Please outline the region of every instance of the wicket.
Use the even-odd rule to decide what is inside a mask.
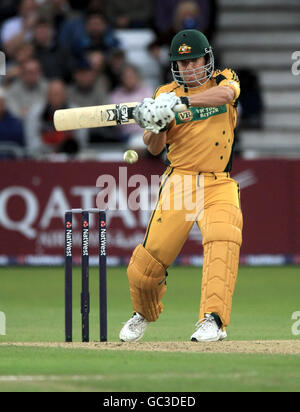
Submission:
[[[73,257],[73,235],[72,231],[73,221],[73,214],[81,214],[81,229],[82,237],[81,260],[82,277],[81,290],[81,306],[82,328],[82,342],[89,342],[89,322],[90,304],[89,281],[89,214],[93,213],[98,216],[99,241],[99,310],[100,332],[100,341],[103,342],[107,341],[107,285],[106,281],[107,275],[106,261],[107,251],[106,220],[106,212],[98,209],[73,209],[65,212],[65,342],[72,342],[73,338],[73,333],[72,328],[73,324],[72,309],[72,279]]]

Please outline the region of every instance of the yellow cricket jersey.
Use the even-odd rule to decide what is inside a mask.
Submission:
[[[169,84],[163,85],[156,90],[154,97],[166,92],[174,92],[179,96],[190,96],[207,90],[215,86],[227,86],[232,87],[235,92],[235,96],[234,101],[229,104],[216,107],[190,107],[187,111],[180,113],[176,113],[175,119],[170,124],[167,131],[167,163],[172,167],[189,171],[198,172],[227,172],[231,170],[232,152],[234,140],[234,130],[236,126],[237,118],[237,102],[240,92],[240,86],[238,77],[234,71],[230,69],[226,69],[222,71],[218,70],[214,72],[212,78],[206,83],[198,88],[185,90],[183,85],[179,86],[175,81]]]

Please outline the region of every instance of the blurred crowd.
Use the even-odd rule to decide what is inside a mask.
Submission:
[[[66,153],[74,156],[89,145],[97,143],[119,143],[125,145],[137,145],[141,140],[142,131],[135,125],[92,129],[67,132],[55,132],[53,124],[53,114],[56,109],[135,101],[151,96],[158,85],[170,80],[168,57],[168,48],[173,35],[180,30],[187,28],[196,28],[204,32],[212,43],[216,32],[217,2],[212,0],[87,0],[83,2],[78,0],[0,0],[0,49],[6,54],[6,76],[0,76],[0,130],[1,156],[9,152],[13,156],[23,155],[36,158],[55,153]],[[151,35],[145,45],[144,54],[133,53],[141,48],[143,37],[138,34],[146,29]],[[125,31],[133,34],[133,43],[126,43]]]

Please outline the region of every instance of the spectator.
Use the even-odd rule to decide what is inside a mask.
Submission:
[[[49,1],[44,1],[41,7],[41,12],[42,16],[50,18],[53,24],[55,41],[57,41],[63,24],[72,14],[72,8],[71,8],[68,0],[47,0]]]
[[[78,63],[74,73],[74,78],[75,82],[70,86],[68,95],[70,101],[75,107],[92,106],[104,104],[107,102],[107,86],[100,82],[97,78],[96,73],[93,69],[91,65],[87,60],[83,60]]]
[[[6,93],[4,89],[0,87],[0,149],[3,144],[12,146],[12,148],[16,146],[19,147],[24,147],[24,138],[23,127],[22,122],[18,119],[10,112],[6,106]]]
[[[30,60],[21,65],[20,70],[20,78],[14,82],[12,84],[8,89],[8,97],[7,101],[9,109],[19,118],[24,118],[29,110],[36,104],[43,104],[46,98],[47,88],[47,83],[42,76],[41,66],[37,60]]]
[[[94,13],[90,13],[87,18],[86,23],[86,36],[83,40],[82,45],[85,49],[90,50],[95,50],[110,51],[111,48],[118,46],[118,41],[113,35],[113,34],[109,28],[104,16],[104,15]]]
[[[53,118],[55,110],[72,107],[68,101],[65,84],[60,80],[54,80],[49,83],[47,99],[42,105],[35,105],[31,110],[26,119],[25,125],[26,137],[26,143],[29,153],[34,157],[47,153],[61,153],[76,154],[86,143],[87,131],[85,130],[58,132],[54,129]]]
[[[109,23],[111,26],[119,29],[130,28],[142,28],[149,27],[151,22],[152,16],[152,0],[110,0],[106,2],[105,13]]]
[[[7,66],[7,70],[6,75],[3,79],[3,83],[6,87],[8,86],[15,80],[20,76],[20,67],[26,62],[30,60],[34,59],[34,48],[32,44],[30,43],[21,43],[21,44],[17,46],[13,59]]]
[[[111,87],[112,90],[121,85],[121,75],[123,68],[126,64],[127,63],[126,56],[125,52],[119,48],[113,49],[109,57],[107,67],[107,74],[109,78]]]
[[[61,31],[59,42],[60,48],[71,50],[72,54],[81,59],[88,51],[97,50],[107,53],[111,52],[112,49],[117,47],[119,43],[113,32],[109,27],[105,18],[102,14],[91,12],[84,17],[68,19],[64,24]]]
[[[155,27],[160,36],[163,36],[163,40],[164,44],[169,44],[174,34],[183,29],[197,29],[204,33],[209,40],[211,41],[216,30],[217,0],[155,0]]]
[[[16,52],[14,56],[14,60],[16,64],[20,66],[26,62],[34,58],[35,52],[33,44],[28,42],[24,42],[26,43],[22,43],[17,47]]]
[[[36,21],[37,17],[38,9],[38,5],[36,0],[22,0],[20,4],[19,11],[19,15],[11,18],[4,22],[1,31],[1,42],[7,55],[10,57],[15,53],[17,46],[25,41],[29,41],[32,37],[32,31]]]
[[[144,98],[152,96],[152,91],[149,87],[144,85],[142,81],[138,70],[135,66],[127,64],[123,69],[121,76],[121,86],[117,88],[112,92],[110,102],[116,104],[130,102],[141,102]],[[138,136],[138,140],[142,143],[142,136],[143,132],[138,125],[134,124],[129,125],[123,125],[120,127],[120,131],[123,141],[127,140],[132,141]]]
[[[48,20],[44,19],[37,20],[34,30],[33,42],[35,50],[35,56],[40,63],[45,77],[49,79],[58,78],[67,78],[67,73],[71,71],[71,66],[68,67],[68,62],[70,62],[70,58],[62,51],[58,48],[55,39],[55,29],[52,23]]]
[[[97,78],[97,82],[101,85],[101,88],[107,92],[111,87],[109,79],[107,73],[106,62],[106,58],[104,54],[100,51],[92,51],[87,54],[87,57],[88,61],[95,73]]]

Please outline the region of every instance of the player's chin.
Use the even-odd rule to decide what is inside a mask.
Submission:
[[[200,86],[199,82],[194,79],[184,79],[184,82],[187,87],[193,87],[191,88],[198,87]]]

